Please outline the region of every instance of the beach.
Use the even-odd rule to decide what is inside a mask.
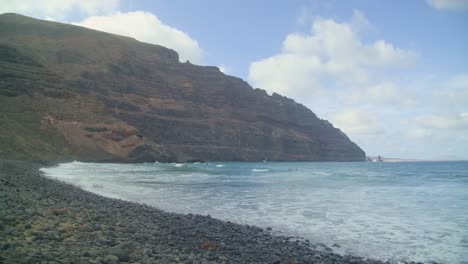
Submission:
[[[169,213],[150,206],[114,199],[106,198],[80,189],[74,186],[43,177],[38,169],[52,164],[12,161],[0,161],[0,263],[7,263],[370,263],[385,263],[381,261],[365,259],[353,256],[343,256],[333,253],[333,249],[320,243],[314,244],[307,240],[299,237],[273,235],[271,229],[232,223],[215,219],[209,216]]]

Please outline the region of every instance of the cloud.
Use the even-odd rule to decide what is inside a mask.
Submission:
[[[468,10],[468,1],[466,0],[427,0],[426,2],[432,7],[438,9],[446,9],[450,10],[461,11]]]
[[[450,106],[451,108],[459,106],[468,106],[468,74],[459,74],[447,79],[440,82],[434,90],[433,88],[432,97],[433,95],[432,101],[444,107]]]
[[[168,25],[159,20],[154,14],[142,11],[136,11],[125,13],[119,12],[108,15],[98,16],[91,16],[80,22],[74,24],[106,32],[132,37],[140,41],[161,45],[176,50],[179,54],[180,60],[183,61],[189,60],[193,63],[200,64],[203,62],[203,52],[197,41],[192,38],[186,33]]]
[[[346,133],[356,135],[381,134],[385,132],[378,124],[378,118],[372,113],[361,110],[355,109],[357,110],[349,110],[334,114],[331,118],[332,122],[338,127]]]
[[[296,22],[298,25],[303,26],[307,24],[310,18],[310,14],[308,8],[307,8],[304,6],[303,5],[300,9],[299,14],[297,17]]]
[[[223,64],[219,65],[218,67],[222,73],[223,72],[225,74],[229,74],[231,72],[231,68],[227,65]]]
[[[371,22],[368,20],[364,13],[358,10],[354,10],[353,15],[349,23],[354,32],[355,32],[360,35],[369,31],[374,31],[375,29]]]
[[[368,85],[372,81],[371,77],[376,70],[391,66],[405,66],[410,64],[418,57],[415,52],[401,49],[383,40],[378,40],[372,43],[367,44],[360,40],[360,31],[371,26],[369,22],[361,12],[355,11],[351,21],[341,23],[331,19],[316,18],[312,24],[311,30],[308,34],[292,33],[286,36],[281,52],[273,56],[251,63],[249,71],[249,80],[256,86],[271,92],[277,92],[295,98],[311,97],[324,90],[336,86],[359,86]]]
[[[417,118],[417,123],[428,128],[439,129],[468,129],[468,112],[462,112],[464,113],[452,114],[451,115],[447,114],[443,115],[437,114],[422,116]]]
[[[428,137],[432,135],[432,130],[428,129],[420,128],[416,128],[408,131],[407,135],[409,138],[416,139],[420,139]]]
[[[394,124],[399,122],[400,109],[394,106],[407,106],[415,104],[413,92],[407,89],[407,85],[401,85],[403,78],[398,74],[399,80],[392,79],[392,74],[406,71],[408,67],[413,65],[419,56],[416,52],[398,47],[382,38],[371,41],[364,40],[364,36],[367,32],[376,30],[363,13],[356,11],[348,22],[340,22],[334,19],[315,18],[311,24],[311,30],[306,33],[290,33],[285,38],[280,52],[252,63],[249,70],[249,81],[255,86],[266,90],[270,93],[275,92],[288,96],[309,106],[320,116],[328,119],[345,133],[358,140],[362,147],[371,149],[380,148],[373,146],[377,139],[386,142],[391,133],[396,133]]]
[[[49,20],[66,22],[66,18],[70,15],[84,15],[88,17],[74,24],[106,32],[133,37],[140,41],[161,45],[176,50],[179,54],[180,60],[183,61],[189,60],[194,63],[199,64],[203,63],[203,52],[197,41],[192,38],[186,33],[182,31],[163,23],[154,14],[142,11],[123,13],[118,11],[120,4],[120,0],[49,0],[44,3],[44,1],[28,0],[0,0],[0,13],[9,12],[14,12]]]
[[[415,101],[409,93],[402,90],[395,82],[386,81],[381,83],[373,85],[363,89],[356,89],[348,94],[347,97],[349,103],[354,103],[358,104],[367,103],[371,103],[375,105],[393,105],[397,106],[408,105],[414,105]]]
[[[288,53],[282,53],[251,64],[249,72],[249,78],[255,86],[266,90],[271,93],[276,92],[280,94],[298,98],[302,95],[318,94],[321,89],[318,74],[324,72],[323,66],[319,58],[314,56],[306,57]]]
[[[49,0],[45,2],[44,1],[30,0],[17,0],[13,1],[9,0],[0,0],[0,13],[13,12],[44,18],[48,17],[52,19],[62,19],[72,12],[79,13],[86,15],[93,15],[112,12],[118,9],[119,5],[119,0],[101,0],[97,1],[93,0]]]
[[[453,77],[449,80],[449,85],[455,88],[460,88],[467,89],[468,91],[468,74],[460,74]]]

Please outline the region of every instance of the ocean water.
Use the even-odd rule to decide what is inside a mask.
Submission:
[[[341,248],[333,247],[334,252],[389,260],[395,263],[402,261],[437,261],[443,263],[468,263],[468,162],[380,163],[297,163],[266,162],[260,163],[233,162],[182,164],[107,164],[72,162],[41,170],[48,176],[77,185],[86,190],[105,196],[148,204],[172,212],[201,214],[235,222],[273,228],[278,233],[298,236],[331,246],[336,243]]]

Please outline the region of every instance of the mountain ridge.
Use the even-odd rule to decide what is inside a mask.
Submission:
[[[247,161],[276,160],[283,161],[365,161],[365,153],[342,132],[327,121],[320,119],[308,108],[276,93],[269,95],[263,90],[252,88],[248,83],[237,77],[226,75],[215,66],[202,66],[179,62],[178,54],[173,50],[160,46],[146,43],[127,37],[56,22],[50,22],[9,13],[0,15],[0,119],[4,125],[0,129],[0,157],[9,158],[29,159],[139,162],[144,161],[242,160]]]

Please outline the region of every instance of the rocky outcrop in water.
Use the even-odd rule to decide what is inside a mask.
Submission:
[[[295,161],[365,161],[365,153],[343,133],[328,122],[320,119],[306,107],[278,94],[268,95],[264,90],[254,89],[241,79],[223,74],[217,67],[201,66],[179,62],[178,54],[174,51],[160,46],[147,44],[125,37],[65,24],[39,20],[14,14],[2,14],[0,18],[0,142],[0,158],[69,160],[73,159],[99,161],[156,161],[227,160],[253,161],[270,160]]]

